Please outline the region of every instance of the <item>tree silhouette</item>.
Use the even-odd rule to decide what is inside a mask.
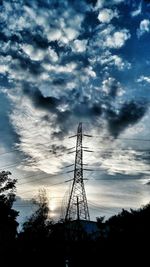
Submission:
[[[15,198],[16,179],[12,179],[9,177],[11,173],[7,171],[4,171],[0,172],[0,248],[1,248],[0,252],[4,255],[7,250],[8,253],[8,251],[11,247],[12,244],[15,240],[17,233],[17,228],[18,224],[16,220],[17,216],[18,216],[18,212],[12,208]]]
[[[30,255],[31,261],[39,263],[40,260],[44,261],[45,258],[46,260],[46,252],[49,246],[47,245],[53,223],[49,218],[49,212],[48,199],[46,195],[46,190],[44,189],[40,189],[38,195],[34,200],[33,198],[33,203],[38,206],[37,207],[36,211],[31,215],[23,225],[22,231],[19,235],[19,243],[21,247],[22,254],[26,253]],[[43,259],[42,257],[43,254]]]
[[[39,192],[38,196],[34,199],[33,198],[33,203],[38,207],[37,209],[31,216],[23,225],[23,232],[27,232],[26,233],[31,231],[33,236],[34,233],[36,235],[38,231],[38,235],[39,235],[39,231],[41,231],[45,230],[46,227],[48,222],[49,207],[48,206],[48,198],[47,198],[45,189],[40,189]]]

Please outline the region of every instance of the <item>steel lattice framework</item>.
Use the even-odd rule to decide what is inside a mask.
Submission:
[[[83,155],[82,140],[83,136],[82,131],[82,123],[79,123],[78,129],[77,130],[77,134],[76,151],[75,158],[74,175],[73,182],[67,208],[66,213],[65,219],[68,220],[72,219],[73,220],[77,220],[75,219],[82,220],[90,220],[89,212],[88,207],[85,189],[84,187],[83,174]]]

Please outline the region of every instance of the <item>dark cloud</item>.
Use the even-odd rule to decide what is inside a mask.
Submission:
[[[48,8],[49,6],[49,1],[47,0],[42,0],[44,1],[40,0],[35,0],[31,1],[29,0],[25,0],[24,3],[26,6],[33,7],[34,5],[41,8]]]
[[[93,107],[91,109],[92,114],[96,116],[100,116],[102,113],[102,109],[100,105],[101,104],[97,105],[99,104],[97,104],[93,105]]]
[[[115,83],[114,82],[111,86],[109,95],[113,98],[116,97],[118,90],[118,85]]]
[[[0,93],[0,116],[1,120],[0,127],[0,138],[1,146],[3,146],[7,148],[12,147],[13,142],[14,143],[17,143],[19,141],[19,137],[18,135],[13,128],[11,122],[10,124],[9,115],[12,112],[10,104],[8,100],[4,94],[2,93]]]
[[[74,120],[76,117],[79,121],[85,118],[87,118],[94,123],[97,119],[102,117],[106,120],[108,124],[108,128],[111,134],[116,137],[124,130],[128,127],[138,122],[145,114],[147,110],[147,106],[146,103],[142,104],[135,102],[136,101],[124,102],[118,109],[114,104],[114,100],[117,101],[117,94],[119,89],[119,85],[113,81],[110,85],[108,94],[100,96],[97,101],[93,100],[89,100],[88,96],[83,96],[82,90],[75,89],[71,90],[68,94],[60,98],[50,97],[45,97],[39,89],[24,82],[23,91],[33,102],[34,106],[38,109],[43,109],[51,113],[51,112],[55,113],[56,117],[53,124],[59,125],[60,131],[57,133],[54,131],[57,136],[58,137],[69,132],[71,126],[70,124],[70,120]],[[58,79],[53,81],[53,84],[58,85],[64,86],[65,82],[63,79]],[[67,105],[67,110],[62,110],[60,107],[63,105]],[[105,102],[105,108],[102,107]],[[47,115],[47,121],[49,118]]]
[[[108,126],[111,134],[115,137],[116,137],[124,130],[128,127],[135,124],[136,123],[143,117],[147,110],[147,105],[142,104],[132,101],[123,104],[119,111],[117,111],[110,109],[107,110],[106,113],[108,117]]]
[[[8,88],[12,87],[11,83],[10,85],[8,74],[0,74],[0,86]]]
[[[150,151],[147,149],[146,148],[144,152],[144,150],[142,151],[139,150],[139,151],[135,157],[137,161],[141,162],[141,159],[144,163],[149,164],[150,164]],[[143,147],[144,149],[144,146]]]
[[[53,152],[51,153],[58,155],[62,153],[62,151],[63,153],[66,148],[64,146],[60,145],[52,145],[51,147],[51,151],[49,152]]]
[[[0,41],[3,41],[4,42],[4,46],[8,41],[11,41],[13,43],[18,43],[22,42],[22,39],[21,34],[17,33],[13,33],[10,35],[9,36],[7,35],[3,32],[3,28],[2,27],[0,34]]]
[[[42,66],[41,66],[40,62],[32,60],[29,56],[25,54],[21,48],[20,49],[17,42],[13,42],[9,40],[7,45],[6,45],[2,43],[3,48],[4,47],[6,46],[6,50],[5,48],[2,52],[1,50],[1,55],[5,56],[4,57],[8,56],[8,55],[12,57],[13,60],[10,63],[10,69],[14,70],[16,73],[16,75],[19,70],[28,71],[33,75],[37,75],[41,73],[43,70]],[[17,61],[17,62],[15,61],[16,59]]]
[[[66,83],[65,79],[61,78],[57,78],[59,79],[54,79],[52,83],[54,84],[52,85],[57,85],[55,86],[60,85],[62,86],[66,84]]]
[[[30,29],[24,29],[24,30],[20,32],[20,34],[22,37],[23,42],[29,44],[33,45],[36,48],[47,49],[49,46],[49,42],[45,36],[44,36],[42,27],[41,26],[37,26],[34,31],[35,32],[31,32]]]
[[[0,40],[4,42],[7,42],[8,41],[8,37],[2,32],[0,32]]]
[[[57,56],[68,53],[72,50],[70,48],[66,46],[61,44],[60,46],[60,43],[56,40],[54,41],[50,41],[49,44],[49,48],[50,46],[53,50],[54,48],[54,51],[59,55]]]
[[[33,102],[34,106],[39,109],[44,109],[53,112],[55,111],[56,113],[56,107],[58,106],[59,102],[59,100],[53,97],[44,97],[38,88],[32,87],[31,88],[31,83],[29,86],[29,83],[25,82],[24,81],[23,90],[24,94],[28,96]]]
[[[42,72],[42,68],[40,63],[39,61],[37,65],[37,61],[35,61],[31,60],[28,56],[21,52],[21,53],[16,52],[18,51],[11,51],[10,54],[11,55],[13,59],[18,59],[18,64],[14,63],[13,65],[12,63],[12,68],[15,69],[16,67],[16,70],[20,68],[25,71],[29,71],[31,74],[36,75],[40,74]]]
[[[97,1],[98,0],[84,0],[87,2],[85,3],[92,4],[94,7],[96,5]]]
[[[72,53],[72,51],[69,55],[68,53],[63,56],[62,58],[62,62],[60,63],[65,64],[69,63],[74,62],[78,63],[77,68],[78,70],[82,70],[80,69],[88,66],[90,65],[90,64],[86,54],[82,53],[83,54],[79,53]]]

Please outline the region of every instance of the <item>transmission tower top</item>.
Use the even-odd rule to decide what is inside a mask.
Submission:
[[[68,220],[90,220],[89,212],[84,184],[83,173],[83,152],[82,141],[83,137],[82,128],[82,123],[80,122],[77,129],[77,133],[75,136],[77,137],[76,146],[75,162],[74,167],[74,175],[73,182],[67,208],[66,213],[65,219]]]

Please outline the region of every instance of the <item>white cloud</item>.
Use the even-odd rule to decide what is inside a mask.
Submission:
[[[122,29],[124,30],[114,32],[113,34],[105,37],[104,46],[108,47],[109,48],[122,48],[120,47],[124,46],[125,42],[130,38],[130,34],[128,30],[126,29]]]
[[[109,23],[114,17],[118,17],[118,12],[116,10],[114,11],[111,9],[106,8],[102,10],[99,12],[98,18],[100,22],[105,23]]]
[[[58,10],[56,10],[52,12],[50,12],[49,17],[50,17],[52,18],[50,19],[55,21],[55,24],[51,27],[48,22],[45,25],[45,33],[49,41],[59,41],[60,45],[61,43],[66,45],[77,38],[80,34],[81,30],[81,24],[84,18],[84,15],[76,13],[75,10],[72,9],[68,7],[68,9],[61,9],[61,17],[59,17],[58,16]],[[58,19],[56,21],[56,17],[58,17]]]
[[[60,29],[52,29],[47,33],[47,37],[49,41],[56,41],[60,39],[62,35],[62,33]]]
[[[31,45],[27,44],[23,44],[22,47],[22,48],[27,55],[33,60],[38,61],[43,60],[43,59],[45,55],[45,51],[36,48]]]
[[[109,95],[110,95],[111,92],[113,87],[115,86],[116,94],[118,96],[122,96],[124,92],[124,91],[121,86],[119,82],[118,82],[112,77],[108,77],[107,79],[103,80],[102,85],[102,91]]]
[[[46,34],[49,41],[59,41],[63,43],[63,44],[67,44],[71,41],[72,41],[78,37],[80,33],[80,25],[82,24],[80,24],[77,26],[68,27],[64,21],[62,25],[62,23],[61,21],[59,26],[58,24],[58,28],[54,29],[55,28],[51,29],[52,28],[47,29],[47,33]]]
[[[1,54],[0,59],[1,64],[0,67],[1,73],[6,73],[4,72],[8,71],[9,67],[9,65],[12,61],[12,57],[10,56],[2,56]]]
[[[131,36],[129,30],[128,30],[124,28],[119,30],[118,31],[116,27],[111,24],[108,24],[104,27],[99,27],[97,34],[89,44],[90,46],[91,44],[91,50],[93,46],[98,46],[103,49],[112,49],[112,48],[116,49],[120,48],[125,45],[125,43]],[[92,53],[90,49],[89,47],[90,52]]]
[[[85,68],[85,73],[89,76],[93,78],[97,77],[96,76],[96,74],[93,70],[92,67],[88,67],[90,68]]]
[[[108,168],[108,173],[113,174],[120,173],[128,175],[136,175],[139,173],[143,173],[148,174],[149,167],[148,166],[148,165],[141,161],[141,162],[137,164],[136,154],[137,156],[140,154],[133,149],[129,149],[128,151],[124,151],[121,148],[116,151],[114,146],[114,152],[112,147],[112,154],[111,158],[104,158],[102,167],[107,168]],[[112,145],[115,145],[115,143],[117,147],[117,141]]]
[[[115,29],[115,28],[112,24],[108,24],[110,25],[105,26],[105,28],[98,33],[99,35],[103,37],[103,39],[107,37],[106,36],[110,35]]]
[[[150,77],[144,76],[143,75],[141,76],[140,77],[138,80],[137,78],[137,82],[145,82],[150,83]]]
[[[64,28],[65,35],[66,35],[68,40],[70,41],[76,38],[77,38],[77,37],[79,34],[78,30],[74,29],[70,27],[69,27],[65,29]]]
[[[141,14],[142,10],[142,1],[141,1],[138,6],[136,10],[135,8],[135,10],[131,12],[131,16],[134,17],[135,17]]]
[[[75,52],[84,52],[86,50],[87,40],[78,40],[78,39],[74,41],[72,46],[72,50]]]
[[[19,2],[17,3],[4,3],[4,11],[2,15],[3,20],[7,26],[3,30],[7,36],[14,32],[20,35],[20,31],[25,30],[30,30],[34,34],[37,30],[37,26],[42,27],[42,32],[44,37],[51,41],[58,41],[64,44],[68,44],[71,41],[77,38],[80,33],[81,28],[81,24],[84,18],[83,14],[79,13],[68,3],[61,3],[57,9],[50,9],[52,8],[45,9],[43,8],[39,9],[36,3],[32,3],[30,8]]]
[[[49,46],[48,51],[50,58],[53,62],[57,62],[58,60],[58,56],[56,52],[51,48]]]
[[[36,48],[31,45],[25,44],[24,43],[21,47],[26,54],[27,55],[29,56],[31,60],[38,61],[42,61],[44,62],[44,58],[47,58],[47,63],[43,63],[42,64],[46,71],[53,70],[51,69],[57,70],[55,66],[50,64],[55,64],[58,60],[59,59],[57,54],[53,49],[49,47],[47,50],[39,49]],[[43,75],[47,75],[47,79],[49,77],[47,73],[43,74],[42,72],[41,76],[39,73],[39,78],[43,77]],[[13,75],[14,78],[15,74],[15,71],[11,70],[11,73],[9,74]],[[29,78],[28,76],[28,79],[32,78],[34,79],[34,77],[32,77],[32,75],[31,74]],[[26,75],[26,71],[23,75],[24,76]],[[22,76],[21,74],[21,78],[22,80]],[[38,79],[37,77],[36,79]]]
[[[33,107],[31,101],[27,97],[23,96],[10,95],[11,99],[13,99],[13,102],[16,106],[13,112],[10,116],[11,121],[14,127],[20,136],[20,142],[18,145],[18,149],[26,154],[28,158],[25,168],[22,163],[22,169],[29,170],[37,171],[39,170],[48,173],[56,173],[62,167],[63,161],[59,160],[58,154],[52,153],[52,147],[49,142],[50,138],[52,139],[52,135],[54,130],[51,126],[53,122],[55,116],[45,111],[39,110]],[[63,145],[62,142],[57,140],[56,143],[53,140],[53,145],[59,146]],[[47,115],[51,117],[51,122],[43,120],[43,117]],[[59,151],[56,152],[60,153]]]
[[[129,69],[131,66],[131,64],[126,61],[125,61],[120,57],[117,55],[113,55],[109,52],[108,51],[101,57],[100,61],[102,65],[111,66],[115,66],[120,70]]]
[[[8,67],[7,65],[0,65],[0,73],[3,74],[7,72],[9,68]]]
[[[54,65],[43,63],[43,67],[48,71],[55,71],[55,73],[69,73],[75,70],[76,67],[76,63],[72,62],[73,63],[69,63],[63,66],[59,65],[55,64],[57,65]]]
[[[97,0],[96,6],[95,6],[94,10],[98,10],[102,8],[107,5],[108,6],[112,6],[118,4],[119,4],[125,0]]]
[[[139,38],[144,34],[149,32],[150,30],[150,20],[146,19],[145,19],[140,22],[140,26],[138,30],[137,28],[137,34]]]

